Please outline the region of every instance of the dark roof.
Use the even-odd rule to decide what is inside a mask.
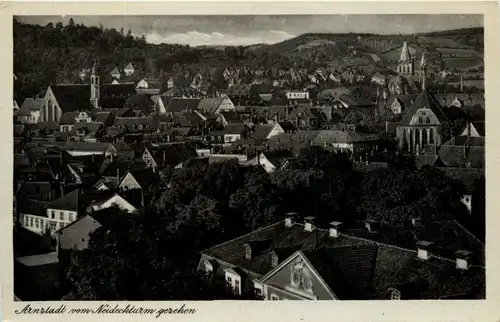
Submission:
[[[104,124],[104,126],[107,126],[112,124],[114,120],[114,116],[111,112],[105,111],[101,111],[96,113],[95,114],[95,120],[96,122],[100,122]]]
[[[220,105],[222,103],[223,99],[222,97],[217,97],[219,98],[205,98],[200,100],[197,109],[206,113],[214,113]]]
[[[442,122],[448,119],[442,107],[435,97],[427,90],[423,90],[420,94],[415,100],[411,107],[407,110],[401,120],[400,125],[409,125],[414,114],[420,109],[425,108],[429,108],[436,116],[440,122]]]
[[[22,110],[31,111],[40,110],[44,102],[44,98],[25,98],[25,99],[21,107],[20,106],[20,111]]]
[[[194,98],[172,98],[166,107],[166,111],[172,113],[178,113],[183,111],[186,109],[189,111],[197,109],[198,105],[199,105],[200,99]]]
[[[263,124],[261,125],[257,125],[254,130],[253,137],[257,140],[263,140],[267,138],[267,137],[275,126],[276,125],[267,124]]]
[[[63,113],[65,112],[80,111],[88,111],[93,109],[90,103],[90,85],[84,84],[68,84],[66,85],[54,85],[50,87]]]
[[[75,124],[71,132],[73,135],[77,134],[78,130],[83,129],[85,130],[85,134],[88,135],[95,135],[98,131],[99,129],[104,128],[103,124],[99,122],[80,122]]]
[[[99,152],[105,152],[112,145],[111,143],[99,142],[94,143],[88,142],[67,142],[62,148],[63,150],[70,151],[78,151]]]
[[[154,117],[116,117],[114,121],[114,126],[122,126],[129,131],[151,131],[156,130],[158,125]],[[142,129],[138,128],[142,127]]]
[[[75,111],[71,111],[73,112],[65,112],[63,113],[59,122],[61,125],[70,124],[75,124],[75,119],[79,114],[79,112]]]
[[[143,189],[147,189],[153,185],[153,184],[158,182],[158,178],[151,168],[145,168],[141,169],[133,169],[129,170],[129,172],[135,179]]]
[[[79,208],[79,199],[82,195],[83,193],[81,189],[75,189],[52,202],[47,206],[49,209],[66,210],[77,211]]]
[[[398,287],[402,290],[409,291],[402,286],[423,279],[427,281],[426,287],[421,290],[421,298],[434,299],[466,293],[473,298],[484,297],[485,274],[484,267],[477,265],[484,256],[484,246],[454,221],[450,221],[428,226],[424,229],[415,227],[407,229],[399,227],[372,233],[365,228],[348,227],[342,228],[340,236],[336,238],[329,237],[328,230],[319,229],[312,233],[304,230],[304,224],[296,223],[289,229],[281,222],[265,227],[203,251],[203,256],[208,259],[213,258],[237,267],[251,274],[263,276],[272,269],[271,260],[273,251],[279,255],[280,249],[287,248],[294,250],[300,249],[332,290],[342,299],[369,299],[373,295],[379,299],[385,298],[390,287]],[[428,261],[417,260],[416,242],[423,239],[433,241],[438,245],[447,245],[451,252],[435,249],[430,252],[435,255]],[[455,251],[461,249],[471,250],[479,261],[474,263],[472,267],[465,271],[458,270],[455,266]],[[245,244],[256,244],[260,246],[250,260],[245,259]],[[279,258],[280,263],[287,258]],[[452,254],[447,257],[440,254]]]

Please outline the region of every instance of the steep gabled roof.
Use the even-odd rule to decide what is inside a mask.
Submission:
[[[220,105],[224,99],[221,97],[218,98],[205,98],[201,100],[200,101],[197,108],[200,112],[201,111],[209,113],[214,113]]]
[[[420,94],[415,100],[414,102],[404,115],[399,125],[409,125],[413,116],[419,109],[426,108],[430,109],[436,116],[440,122],[448,120],[448,118],[445,113],[442,107],[435,97],[427,90],[423,90]]]

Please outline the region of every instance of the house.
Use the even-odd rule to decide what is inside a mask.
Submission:
[[[309,92],[299,91],[286,91],[285,95],[288,100],[305,99],[309,99]]]
[[[92,206],[92,211],[97,211],[112,208],[117,208],[124,212],[133,213],[138,211],[138,208],[136,207],[130,202],[121,195],[117,193],[115,193],[110,197],[99,203],[94,203]]]
[[[389,98],[388,102],[386,103],[389,109],[392,113],[396,115],[400,115],[401,114],[413,104],[418,96],[418,94],[405,94],[407,95],[401,94],[403,95],[391,95]]]
[[[448,119],[447,115],[440,104],[432,94],[426,89],[420,93],[408,110],[404,114],[396,130],[396,134],[400,148],[419,154],[431,146],[439,147],[442,143],[438,128],[440,124]]]
[[[351,154],[354,160],[361,158],[364,160],[369,156],[375,153],[378,149],[379,138],[377,135],[360,133],[352,130],[344,129],[338,130],[323,130],[318,132],[312,140],[312,144],[316,146],[322,147],[328,150],[339,152],[347,152]]]
[[[290,160],[295,159],[295,155],[290,151],[286,150],[276,151],[265,152],[259,153],[255,160],[249,161],[254,165],[256,163],[262,167],[267,173],[271,173],[276,171],[282,169],[286,168],[289,164]]]
[[[70,132],[74,129],[73,128],[76,123],[88,123],[92,122],[92,117],[90,113],[91,112],[81,111],[82,112],[77,111],[73,111],[71,112],[65,112],[61,117],[59,122],[60,126],[60,131],[63,132]]]
[[[40,118],[40,113],[44,100],[43,98],[26,98],[23,103],[21,107],[15,113],[17,121],[23,124],[35,124],[39,122]]]
[[[288,213],[284,220],[202,251],[197,269],[211,275],[213,280],[225,281],[237,295],[254,295],[264,300],[384,300],[417,299],[441,299],[457,296],[470,299],[485,298],[484,245],[470,235],[454,221],[436,223],[427,228],[409,223],[403,228],[395,229],[375,222],[359,223],[349,225],[334,221],[326,229],[318,226],[314,217],[299,218],[296,213]],[[416,243],[414,235],[421,241]]]
[[[118,186],[118,190],[124,193],[130,192],[135,190],[140,192],[141,202],[141,207],[144,203],[144,194],[153,184],[157,182],[158,178],[151,168],[145,168],[143,169],[130,169],[121,180]]]
[[[319,112],[317,109],[313,109],[309,107],[301,106],[300,105],[296,107],[289,113],[288,118],[295,126],[296,128],[301,129],[315,129],[319,128],[320,122]]]
[[[91,90],[91,86],[87,84],[62,84],[58,85],[49,86],[46,92],[40,113],[40,121],[45,122],[58,122],[65,112],[90,112],[95,109],[91,102]],[[122,108],[127,98],[135,92],[135,88],[134,84],[124,84],[110,85],[98,85],[95,91],[99,92],[96,99],[99,109],[113,109]]]
[[[123,70],[126,75],[129,76],[133,75],[135,73],[135,69],[132,63],[129,63]]]
[[[273,137],[285,132],[278,122],[276,123],[271,125],[272,124],[257,125],[254,130],[253,134],[253,138],[256,140],[267,140]]]
[[[138,82],[136,86],[136,90],[138,93],[145,94],[156,95],[160,94],[161,86],[161,82],[158,78],[154,77],[145,77]]]
[[[83,250],[88,248],[88,244],[90,240],[90,235],[102,226],[98,221],[94,219],[91,215],[88,214],[64,227],[58,231],[58,247],[63,250]]]
[[[110,74],[114,80],[120,79],[121,74],[116,66],[110,73]]]
[[[227,125],[223,130],[210,132],[208,135],[208,141],[212,143],[212,144],[216,144],[221,145],[226,147],[239,140],[241,140],[247,129],[245,124],[241,123],[233,123]]]
[[[199,105],[200,99],[194,98],[172,98],[168,104],[166,108],[166,113],[172,115],[170,116],[174,116],[174,114],[180,114],[185,113],[189,111],[193,111],[197,109],[198,105]]]
[[[235,111],[235,107],[233,103],[230,98],[226,95],[216,98],[205,98],[200,100],[198,105],[197,110],[203,113],[210,114],[218,114],[222,112],[230,112]]]
[[[361,108],[375,108],[376,104],[377,103],[361,98],[357,98],[353,97],[350,95],[340,95],[333,103],[334,108],[339,109]]]
[[[71,137],[76,141],[92,142],[95,143],[100,137],[100,136],[104,134],[104,125],[99,122],[91,122],[85,123],[76,123],[69,134],[70,138]]]
[[[106,157],[110,157],[117,154],[117,150],[112,143],[105,143],[101,142],[97,143],[79,142],[68,142],[61,148],[72,156],[97,155],[103,155]]]
[[[22,227],[42,235],[49,231],[52,235],[58,230],[64,227],[77,219],[79,214],[82,210],[82,201],[79,202],[83,195],[82,189],[76,189],[55,200],[46,205],[46,212],[42,215],[23,214],[20,218]]]
[[[164,95],[156,95],[151,97],[154,103],[154,112],[155,110],[158,115],[165,115],[167,112],[167,107],[170,101],[170,98]]]

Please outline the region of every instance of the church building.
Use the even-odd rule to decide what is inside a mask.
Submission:
[[[40,113],[40,122],[59,122],[63,114],[67,112],[95,112],[102,109],[115,108],[122,108],[127,98],[131,95],[135,93],[135,84],[111,84],[101,85],[101,77],[99,61],[95,58],[90,77],[90,84],[60,84],[49,86],[46,92]]]

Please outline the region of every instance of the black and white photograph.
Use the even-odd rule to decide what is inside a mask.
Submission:
[[[18,15],[13,17],[13,224],[1,229],[13,229],[14,301],[203,301],[226,300],[257,301],[307,300],[486,300],[485,93],[485,30],[483,14],[163,15],[95,15]]]

